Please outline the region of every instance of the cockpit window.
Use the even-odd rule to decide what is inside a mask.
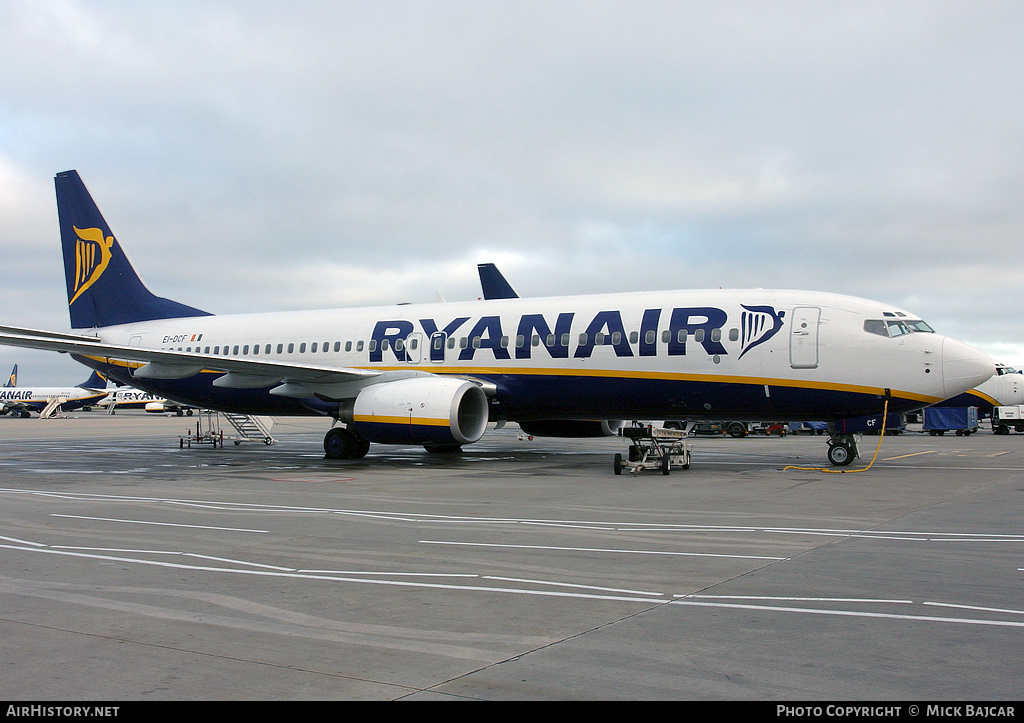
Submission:
[[[934,333],[934,330],[922,320],[886,319],[884,320],[866,320],[864,323],[864,331],[881,336],[896,337],[911,333],[920,332]]]
[[[909,333],[911,333],[911,331],[903,321],[894,321],[890,320],[887,323],[889,334],[894,337]]]
[[[888,332],[886,322],[881,320],[866,320],[864,323],[864,329],[866,332],[883,336],[889,336]]]

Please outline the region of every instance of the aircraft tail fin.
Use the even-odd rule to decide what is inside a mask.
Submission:
[[[11,372],[8,382],[3,386],[8,387],[15,387],[17,382],[17,375],[18,367],[15,363]]]
[[[70,314],[72,329],[83,329],[159,319],[210,315],[209,313],[152,294],[146,287],[127,258],[77,172],[73,170],[56,174],[55,183]]]
[[[504,277],[495,264],[491,263],[478,264],[478,273],[480,278],[484,299],[507,299],[518,298],[518,295]]]
[[[107,379],[97,371],[93,370],[93,372],[85,382],[77,385],[80,388],[90,390],[104,390],[107,386]]]

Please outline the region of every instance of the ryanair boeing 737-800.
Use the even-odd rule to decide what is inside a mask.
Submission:
[[[12,416],[29,417],[32,410],[45,416],[55,413],[87,408],[98,404],[105,395],[106,380],[94,371],[86,381],[74,387],[17,387],[17,365],[15,364],[10,375],[8,383],[0,390],[0,414],[8,414]]]
[[[323,440],[327,457],[356,458],[365,455],[371,443],[422,445],[429,450],[451,449],[480,440],[490,422],[514,421],[533,435],[584,436],[612,433],[623,420],[663,419],[818,420],[832,423],[829,457],[833,464],[847,465],[856,454],[852,435],[837,431],[834,423],[854,417],[917,409],[974,388],[995,373],[994,362],[974,348],[937,333],[915,314],[886,304],[831,293],[771,290],[687,290],[522,299],[512,291],[486,300],[353,309],[219,316],[152,294],[142,283],[75,170],[55,176],[72,334],[3,327],[0,343],[68,352],[113,380],[202,408],[252,414],[325,416],[336,421]]]

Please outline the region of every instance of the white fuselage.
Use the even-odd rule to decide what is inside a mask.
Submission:
[[[657,418],[663,416],[828,419],[867,413],[888,391],[897,410],[925,406],[978,386],[994,372],[994,364],[977,350],[936,333],[912,330],[919,318],[897,308],[859,298],[818,292],[755,290],[692,290],[547,298],[516,299],[246,315],[192,317],[128,324],[95,330],[104,343],[198,353],[214,357],[271,360],[313,366],[462,376],[487,384],[506,418]],[[231,408],[242,395],[253,412],[281,412],[300,395],[280,389],[287,380],[272,376],[235,387],[211,384],[224,374],[212,366],[204,381],[118,378],[148,391],[192,403]],[[305,384],[316,403],[302,405],[322,413],[348,393],[343,387]],[[126,378],[129,364],[104,368]]]

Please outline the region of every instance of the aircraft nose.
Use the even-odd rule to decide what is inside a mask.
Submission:
[[[944,338],[942,349],[942,375],[946,399],[975,388],[995,374],[995,362],[983,352],[957,340]]]

